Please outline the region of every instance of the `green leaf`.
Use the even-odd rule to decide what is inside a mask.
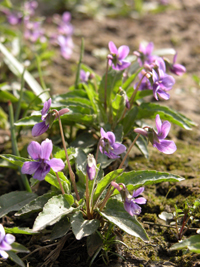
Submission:
[[[30,251],[24,246],[16,242],[12,243],[11,247],[12,245],[12,250],[16,251],[14,252],[25,253],[29,253]]]
[[[177,243],[173,245],[170,249],[171,250],[175,250],[186,249],[186,248],[193,252],[198,253],[200,253],[200,235],[196,234],[197,235],[192,236],[185,240],[181,240],[180,243]]]
[[[107,76],[107,95],[106,93],[107,104],[108,108],[111,104],[111,100],[119,90],[119,87],[122,86],[122,80],[123,72],[121,71],[118,72],[112,69],[108,71]],[[98,90],[99,99],[101,103],[104,103],[105,93],[105,80],[106,74],[105,74],[102,79]]]
[[[18,98],[14,96],[14,95],[9,92],[4,90],[0,90],[0,96],[1,102],[5,102],[12,101],[10,102],[14,103],[18,102]]]
[[[93,84],[89,83],[86,85],[87,84],[83,84],[83,86],[84,88],[87,93],[88,97],[90,100],[91,106],[92,106],[95,113],[97,114],[98,112],[98,106],[95,100],[96,98],[97,100],[97,93],[95,92]]]
[[[92,234],[99,228],[100,224],[99,220],[95,219],[89,220],[85,220],[81,212],[77,212],[70,218],[72,229],[73,232],[77,240],[79,240],[83,238],[84,237],[88,236]]]
[[[10,259],[15,262],[18,266],[25,267],[26,267],[22,260],[12,251],[6,251],[8,254]]]
[[[127,233],[133,236],[138,237],[145,241],[148,241],[148,237],[144,229],[141,224],[137,221],[136,216],[132,216],[128,213],[125,211],[124,206],[122,202],[116,199],[109,199],[105,208],[100,214],[111,222],[118,226],[121,229]]]
[[[125,100],[124,96],[117,94],[112,103],[113,119],[113,124],[117,124],[117,121],[121,118],[125,108]]]
[[[69,214],[69,213],[73,212],[74,208],[72,207],[71,206],[73,201],[73,197],[70,195],[60,195],[52,197],[46,204],[45,204],[42,212],[40,212],[35,221],[33,227],[33,231],[39,231],[45,228],[46,226],[55,224],[57,222],[65,215]]]
[[[58,175],[60,179],[62,185],[65,192],[65,193],[70,194],[71,192],[71,184],[67,177],[65,176],[63,172],[58,172]],[[61,190],[58,180],[54,172],[51,170],[45,177],[45,181],[52,185],[58,189]]]
[[[56,223],[52,230],[50,238],[50,240],[54,240],[62,237],[67,234],[68,231],[70,230],[71,226],[69,219],[66,215],[65,217],[63,217],[60,221]]]
[[[138,111],[138,107],[135,107],[130,110],[128,111],[127,112],[124,118],[121,122],[121,123],[123,126],[124,135],[126,135],[132,130],[134,126],[134,122],[136,119]]]
[[[22,234],[29,235],[36,234],[36,232],[33,232],[33,230],[29,228],[23,227],[25,228],[16,227],[10,228],[4,227],[6,233],[15,234]]]
[[[22,64],[12,55],[2,43],[0,43],[0,50],[4,56],[5,57],[5,61],[8,66],[13,73],[17,76],[20,77],[22,74],[24,70],[24,68]],[[30,73],[26,70],[24,74],[24,80],[28,83],[30,87],[36,95],[41,95],[39,96],[43,102],[47,100],[50,96],[48,92],[41,94],[43,91],[42,87],[39,84]]]
[[[131,172],[122,173],[121,175],[116,178],[116,182],[119,183],[123,183],[126,185],[127,185],[128,190],[132,190],[141,186],[142,186],[159,183],[164,182],[176,182],[184,180],[184,178],[180,177],[181,176],[171,174],[169,173],[153,171],[129,171]],[[118,192],[116,189],[115,192]]]
[[[41,211],[43,207],[51,197],[55,195],[55,192],[51,191],[52,192],[49,192],[43,195],[38,197],[29,203],[27,204],[21,209],[16,213],[15,212],[15,216],[19,216],[32,212],[37,212]]]
[[[118,170],[113,171],[109,173],[101,179],[97,185],[94,195],[93,199],[95,203],[100,196],[110,183],[112,181],[118,177],[123,171],[122,169],[118,169]]]
[[[34,115],[32,116],[26,117],[21,119],[14,123],[15,126],[33,126],[37,123],[41,121],[41,115]]]
[[[6,161],[12,164],[11,167],[12,165],[17,166],[22,167],[22,166],[25,161],[29,161],[30,160],[22,157],[21,157],[10,154],[4,154],[0,155],[1,158]],[[5,163],[5,167],[10,166],[10,164],[6,165]]]
[[[84,148],[82,149],[87,148],[93,146],[97,143],[97,139],[95,139],[93,134],[90,132],[84,132],[82,133],[76,137],[76,138],[71,144],[70,142],[70,146],[74,147],[77,148],[75,147]]]
[[[182,127],[186,129],[191,129],[191,127],[196,125],[195,123],[188,118],[183,115],[182,114],[167,107],[159,105],[160,104],[150,103],[142,103],[138,108],[137,120],[148,118],[155,118],[157,114],[159,114],[161,119],[163,120],[167,120]]]
[[[143,98],[147,96],[153,95],[153,91],[151,90],[140,90],[142,91],[137,91],[136,95],[135,96],[134,101],[136,101]]]
[[[141,67],[137,72],[135,72],[124,82],[122,86],[123,90],[127,91],[127,90],[133,81],[134,81],[138,74],[142,69]]]
[[[27,192],[25,191],[15,191],[8,193],[1,196],[0,199],[0,218],[12,211],[17,211],[20,209],[32,200],[36,198],[37,196],[36,194]]]

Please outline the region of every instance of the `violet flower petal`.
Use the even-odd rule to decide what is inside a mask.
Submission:
[[[15,236],[14,236],[11,234],[6,234],[4,239],[6,243],[11,244],[15,241]]]
[[[158,138],[161,139],[165,139],[167,136],[169,132],[171,127],[171,123],[168,121],[164,121],[162,124],[161,128],[161,132],[158,134]]]
[[[115,143],[115,137],[114,133],[113,133],[109,131],[106,133],[106,137],[105,138],[109,140],[109,142],[111,145]]]
[[[42,116],[47,114],[51,106],[51,97],[49,100],[45,101],[43,108],[41,112]]]
[[[121,60],[122,60],[128,56],[130,50],[128,46],[124,45],[123,45],[119,47],[118,52],[118,59]]]
[[[48,139],[47,139],[41,143],[41,153],[40,157],[41,159],[45,159],[47,160],[49,159],[52,152],[53,146],[52,141]]]
[[[171,154],[175,152],[177,148],[174,142],[170,140],[160,140],[160,143],[156,142],[154,142],[153,146],[155,147],[160,151],[166,154]]]
[[[44,164],[46,165],[42,167],[41,164],[39,167],[36,171],[33,177],[34,178],[41,181],[42,180],[44,180],[45,176],[49,173],[50,169],[50,166],[48,164]]]
[[[41,121],[43,122],[40,122],[34,125],[32,129],[32,135],[33,137],[37,137],[37,136],[41,135],[47,131],[49,127],[49,125],[47,125],[46,126],[45,121]]]
[[[134,190],[132,196],[134,198],[138,196],[144,191],[144,187],[142,187],[138,188],[135,192]]]
[[[41,150],[41,146],[38,142],[34,141],[33,141],[28,145],[27,149],[28,153],[31,157],[32,159],[36,160],[40,158]]]
[[[53,158],[50,160],[49,160],[47,164],[51,167],[53,171],[58,172],[62,170],[63,168],[64,170],[65,165],[63,161],[61,159]]]
[[[143,197],[138,197],[140,198],[136,198],[134,201],[138,204],[146,204],[146,199]]]
[[[23,167],[22,165],[21,171],[23,174],[27,174],[31,175],[36,172],[36,170],[40,167],[40,163],[39,162],[35,162],[29,161],[31,162],[24,162]]]
[[[2,242],[5,236],[5,230],[2,224],[0,224],[0,244]]]
[[[113,54],[118,55],[118,50],[114,43],[111,41],[110,41],[108,45],[109,49],[112,55]]]
[[[113,153],[119,155],[117,154],[121,154],[125,152],[126,150],[126,146],[122,144],[118,143],[114,143],[116,144],[113,144],[113,149],[115,150],[112,150]]]
[[[0,255],[5,259],[7,259],[9,257],[8,253],[7,253],[4,251],[0,249]]]
[[[0,250],[2,250],[7,251],[12,249],[12,248],[4,239],[0,244]]]

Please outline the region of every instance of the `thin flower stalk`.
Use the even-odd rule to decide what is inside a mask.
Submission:
[[[89,200],[89,179],[87,174],[86,177],[86,203],[87,215],[88,219],[91,219],[90,207]]]
[[[128,109],[129,111],[132,107],[134,100],[135,97],[137,92],[138,92],[139,89],[143,79],[146,75],[147,74],[145,71],[145,73],[142,77],[137,85],[136,89],[134,90],[132,96],[131,96],[129,101],[130,105],[130,106],[129,108],[125,107],[124,111],[120,119],[121,120],[124,118],[127,111]]]
[[[139,133],[135,138],[131,145],[127,151],[127,152],[122,161],[118,169],[121,169],[123,167],[124,163],[132,148],[135,144],[140,135]]]
[[[63,147],[65,152],[67,163],[68,165],[70,178],[76,195],[77,200],[78,200],[79,202],[80,198],[77,188],[75,180],[75,175],[71,167],[70,161],[69,158],[66,147],[65,139],[64,137],[62,124],[59,113],[57,110],[53,110],[56,112],[59,123],[60,130],[61,134],[62,144],[63,142]]]

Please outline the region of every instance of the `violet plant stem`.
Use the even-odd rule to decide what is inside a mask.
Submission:
[[[100,211],[102,211],[102,210],[105,206],[107,202],[112,194],[114,192],[115,188],[112,190],[111,191],[112,186],[111,184],[104,199],[100,206]]]
[[[77,200],[79,201],[80,199],[75,181],[75,176],[73,170],[72,170],[70,162],[67,151],[66,146],[65,138],[64,137],[62,124],[59,113],[57,110],[53,110],[56,112],[59,123],[60,130],[61,134],[62,144],[63,142],[63,147],[65,152],[67,163],[68,165],[70,178],[76,195]]]
[[[119,119],[122,120],[124,118],[127,111],[128,109],[129,111],[132,107],[134,100],[135,97],[137,92],[138,92],[138,91],[143,79],[146,75],[146,73],[145,73],[140,80],[135,90],[134,90],[132,95],[129,101],[130,105],[130,108],[129,109],[125,107],[124,111],[121,118]]]
[[[91,219],[90,207],[89,202],[89,186],[88,179],[89,181],[88,176],[87,174],[86,176],[86,203],[87,215],[88,219]]]
[[[121,163],[118,169],[121,169],[123,167],[124,163],[132,148],[135,144],[140,135],[141,134],[137,134],[137,135],[132,143],[129,148]]]

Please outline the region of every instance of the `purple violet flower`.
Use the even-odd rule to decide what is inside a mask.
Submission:
[[[65,37],[67,36],[61,35],[59,35],[57,41],[58,39],[58,43],[60,46],[60,50],[61,54],[65,59],[69,59],[70,58],[73,51],[73,47],[74,47],[73,41],[71,37],[72,36]]]
[[[144,66],[142,65],[147,64],[151,65],[158,57],[158,56],[152,54],[154,48],[154,44],[152,42],[148,43],[145,47],[145,45],[141,43],[139,47],[139,50],[138,52],[136,51],[137,54],[139,51],[138,57],[138,62],[140,66]]]
[[[153,94],[156,100],[158,100],[158,95],[163,99],[168,100],[170,96],[167,92],[167,91],[171,90],[173,85],[174,85],[175,81],[173,77],[167,74],[166,73],[166,69],[164,61],[162,58],[158,58],[156,61],[157,68],[152,70],[153,89]]]
[[[106,133],[102,127],[100,131],[101,135],[101,139],[100,142],[99,149],[101,153],[107,155],[109,158],[114,159],[121,157],[117,155],[124,153],[122,152],[125,152],[126,148],[124,145],[117,142],[115,142],[115,137],[114,133],[110,131],[107,132]]]
[[[83,83],[87,83],[90,77],[90,72],[85,72],[85,71],[81,69],[80,72],[80,81]]]
[[[119,70],[119,71],[123,70],[128,67],[129,67],[131,63],[125,60],[124,59],[128,56],[129,52],[129,47],[125,45],[121,46],[117,49],[117,48],[113,42],[111,40],[108,45],[109,46],[110,54],[108,56],[109,61],[108,61],[110,66],[115,70]]]
[[[175,64],[177,57],[177,52],[174,56],[173,60],[173,64],[171,64],[169,69],[170,69],[171,72],[179,76],[182,76],[186,71],[186,69],[183,65],[179,64]]]
[[[166,154],[171,154],[175,152],[177,148],[173,140],[165,140],[169,132],[171,127],[171,123],[167,121],[164,121],[162,124],[160,117],[158,113],[156,116],[155,123],[156,121],[157,133],[154,129],[150,128],[149,127],[149,131],[144,130],[146,129],[138,128],[134,129],[134,133],[135,132],[144,136],[147,137],[154,147],[155,147],[160,151]]]
[[[88,154],[87,158],[87,162],[86,171],[89,179],[92,180],[95,178],[96,172],[96,162],[94,156],[92,154]]]
[[[49,100],[45,102],[43,108],[41,112],[42,116],[41,115],[42,122],[40,122],[34,125],[32,129],[32,133],[33,137],[35,137],[40,135],[47,131],[49,127],[49,123],[47,119],[49,117],[47,117],[49,110],[51,106],[51,97]]]
[[[38,142],[34,141],[31,142],[28,147],[27,150],[29,154],[34,161],[30,161],[24,162],[23,167],[22,165],[21,171],[22,173],[32,175],[34,173],[33,178],[40,180],[44,180],[45,177],[49,172],[52,167],[53,171],[58,172],[62,170],[65,166],[64,162],[60,159],[55,158],[49,159],[52,152],[53,146],[52,141],[48,139],[47,139],[41,143],[41,146]]]
[[[24,3],[24,5],[25,15],[29,17],[29,16],[33,16],[35,14],[35,10],[38,6],[38,2],[33,0],[34,1],[28,1]]]
[[[21,12],[16,12],[18,13],[11,13],[7,15],[7,17],[9,24],[14,25],[20,24],[22,22],[22,18],[23,16]]]
[[[49,110],[51,106],[51,98],[45,102],[42,110],[41,113],[42,117],[41,115],[42,122],[37,123],[33,126],[32,131],[33,138],[34,137],[41,135],[48,130],[48,129],[51,125],[56,118],[57,120],[57,114],[53,111],[54,112],[49,111]],[[64,108],[58,111],[59,116],[61,116],[69,112],[69,110],[68,108]]]
[[[13,248],[9,245],[11,244],[15,241],[15,237],[13,235],[9,234],[5,234],[5,232],[4,228],[2,224],[0,224],[0,255],[5,259],[7,259],[9,255],[8,254],[6,251],[8,251],[12,249]]]
[[[25,39],[27,39],[31,41],[32,42],[36,42],[39,38],[41,42],[44,42],[46,39],[44,35],[44,31],[41,27],[41,23],[37,21],[35,22],[33,22],[29,21],[28,17],[27,17],[24,24],[25,26],[25,30],[24,35]]]
[[[143,197],[136,198],[144,191],[144,187],[142,187],[138,188],[135,192],[134,190],[132,195],[130,195],[125,185],[124,184],[118,184],[112,180],[111,185],[114,187],[119,191],[121,195],[123,200],[124,200],[124,208],[131,216],[135,215],[139,215],[141,212],[141,207],[137,204],[146,204],[146,199]],[[120,186],[121,185],[124,187],[122,189]]]

